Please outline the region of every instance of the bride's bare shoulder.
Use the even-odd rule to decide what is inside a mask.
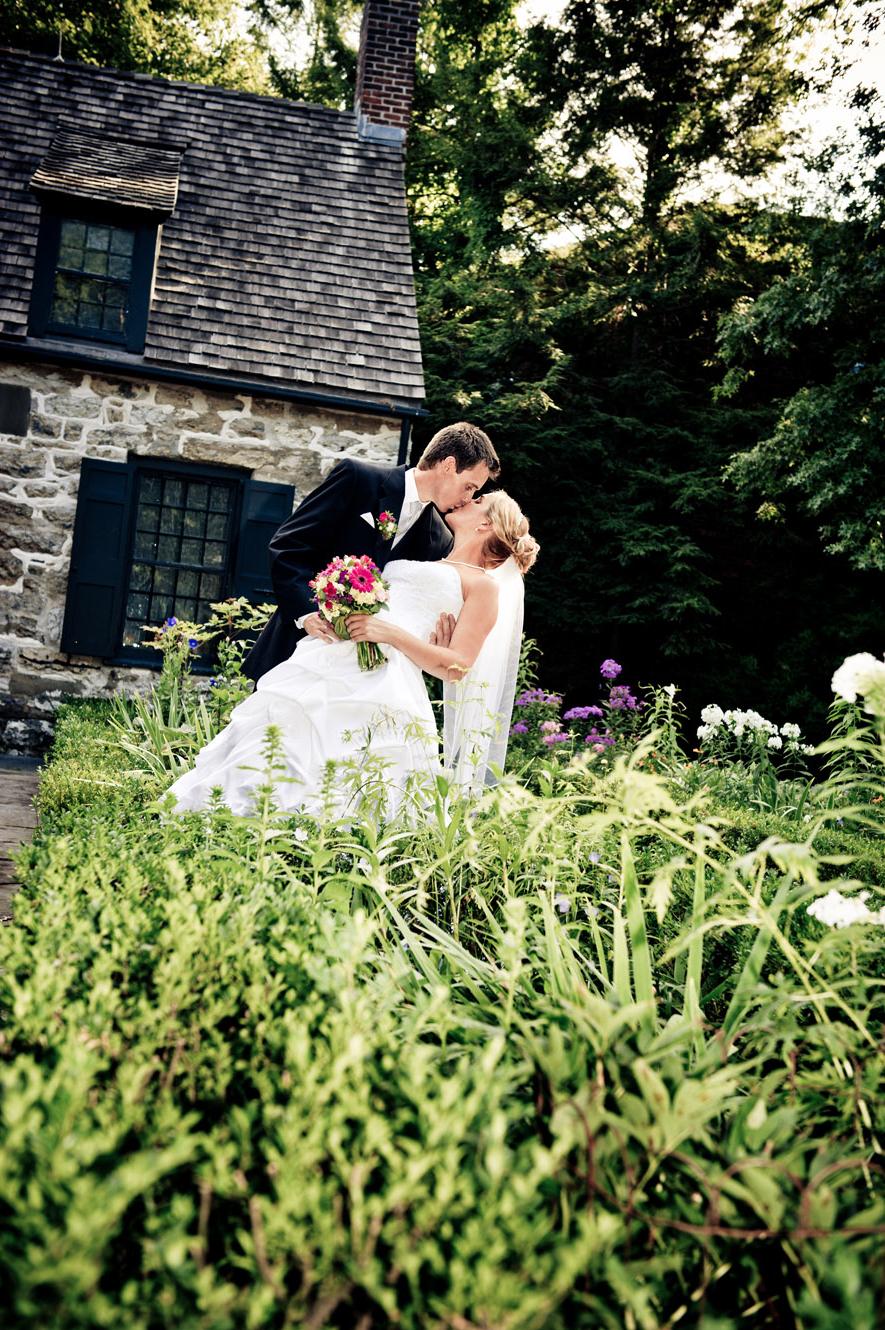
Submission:
[[[465,568],[463,572],[462,581],[465,602],[470,598],[478,605],[483,604],[496,604],[498,597],[498,586],[494,579],[482,570]]]

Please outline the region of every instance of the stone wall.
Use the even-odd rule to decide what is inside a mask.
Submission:
[[[35,751],[48,743],[53,712],[63,695],[107,696],[119,690],[144,688],[154,675],[150,670],[110,666],[86,657],[72,657],[59,651],[81,459],[88,457],[124,462],[129,454],[245,468],[258,479],[295,485],[296,501],[316,486],[341,455],[391,464],[397,460],[399,421],[368,415],[357,415],[275,400],[45,366],[0,364],[0,383],[29,388],[32,407],[26,435],[0,434],[0,751]]]

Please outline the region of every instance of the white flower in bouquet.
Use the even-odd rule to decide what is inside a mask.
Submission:
[[[885,661],[879,659],[867,652],[849,656],[835,672],[832,679],[832,688],[834,693],[851,703],[856,702],[858,695],[862,695],[867,703],[865,709],[876,714],[885,714]]]

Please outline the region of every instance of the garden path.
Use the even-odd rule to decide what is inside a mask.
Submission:
[[[0,922],[8,922],[11,918],[11,901],[17,886],[12,857],[18,847],[29,839],[36,825],[36,813],[33,802],[37,789],[37,762],[29,759],[8,757],[0,759]]]

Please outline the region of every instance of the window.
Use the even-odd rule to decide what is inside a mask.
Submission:
[[[135,353],[143,352],[158,231],[156,224],[134,222],[132,213],[127,216],[97,211],[70,213],[44,204],[39,238],[30,318],[31,334],[70,337],[118,344]]]
[[[135,229],[65,219],[60,222],[60,243],[48,324],[49,330],[97,332],[125,338],[132,276]]]
[[[199,621],[208,618],[210,601],[241,595],[257,604],[273,599],[268,556],[269,539],[292,512],[294,493],[292,486],[257,481],[233,468],[196,466],[134,457],[126,464],[88,458],[82,463],[61,648],[68,653],[134,664],[157,665],[159,653],[143,644],[142,627],[159,625],[170,616]]]
[[[143,645],[142,627],[159,624],[171,615],[193,621],[203,621],[210,616],[210,603],[224,596],[228,585],[232,546],[232,524],[238,496],[239,483],[220,479],[186,478],[178,474],[144,470],[137,477],[133,558],[129,571],[123,637],[123,647]]]
[[[31,179],[31,187],[43,204],[31,301],[30,333],[116,343],[139,355],[143,351],[160,225],[175,209],[183,148],[169,143],[157,143],[92,131],[71,123],[60,126]]]

